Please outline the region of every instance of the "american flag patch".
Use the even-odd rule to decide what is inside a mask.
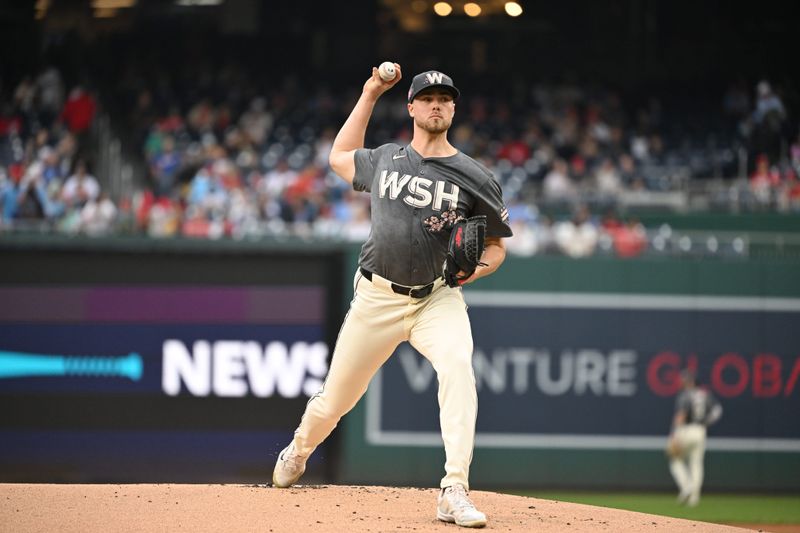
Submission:
[[[500,215],[502,222],[507,222],[509,217],[508,209],[504,206],[500,213]]]

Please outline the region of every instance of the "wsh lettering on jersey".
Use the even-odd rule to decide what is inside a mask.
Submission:
[[[380,175],[379,190],[379,196],[384,199],[388,193],[390,200],[396,200],[406,188],[408,194],[404,195],[402,199],[405,203],[413,207],[420,208],[430,206],[435,210],[442,211],[442,205],[445,200],[449,203],[447,209],[457,209],[460,190],[458,186],[442,180],[432,180],[407,174],[401,175],[396,171],[383,170]]]

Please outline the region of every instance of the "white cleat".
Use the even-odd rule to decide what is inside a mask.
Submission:
[[[308,458],[297,455],[294,451],[294,446],[291,442],[287,447],[282,450],[279,455],[273,473],[273,486],[280,488],[288,488],[298,481],[305,471],[306,463]]]
[[[699,504],[700,498],[699,494],[695,493],[692,493],[688,498],[685,504],[689,507],[695,507]]]
[[[446,522],[454,523],[459,526],[477,528],[483,527],[487,524],[487,519],[485,514],[477,510],[469,498],[466,490],[463,485],[458,484],[441,490],[438,498],[437,519]]]

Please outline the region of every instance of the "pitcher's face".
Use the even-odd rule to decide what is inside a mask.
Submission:
[[[429,133],[442,133],[448,130],[451,125],[455,110],[455,103],[452,96],[448,91],[436,89],[432,89],[418,94],[408,106],[409,115],[413,118],[416,125],[423,130]]]

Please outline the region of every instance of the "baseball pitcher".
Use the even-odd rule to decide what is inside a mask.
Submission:
[[[460,92],[449,76],[433,70],[414,76],[407,95],[407,110],[413,121],[413,138],[409,145],[386,144],[372,150],[363,147],[366,128],[378,97],[401,81],[401,65],[395,64],[395,77],[387,82],[374,67],[356,105],[336,137],[330,155],[331,168],[357,190],[371,194],[372,232],[363,246],[354,278],[354,297],[339,334],[328,375],[320,391],[310,399],[291,443],[280,453],[272,476],[275,487],[289,487],[302,476],[308,457],[366,391],[370,379],[402,341],[407,341],[430,361],[437,374],[441,430],[446,454],[445,471],[438,499],[437,519],[468,527],[483,527],[487,517],[470,502],[468,477],[474,442],[477,399],[472,363],[473,345],[470,325],[461,287],[495,271],[506,257],[502,238],[512,236],[499,185],[489,170],[451,145],[447,138]]]

